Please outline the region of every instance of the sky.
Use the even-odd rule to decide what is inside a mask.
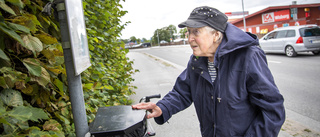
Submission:
[[[132,36],[142,39],[143,38],[150,40],[153,35],[154,31],[170,25],[175,25],[179,33],[178,24],[186,20],[190,14],[193,9],[200,6],[209,6],[217,9],[224,13],[227,12],[242,12],[242,0],[127,0],[121,2],[123,9],[121,9],[129,12],[121,18],[122,24],[128,21],[132,22],[128,24],[122,32],[121,39],[128,39]],[[291,5],[293,0],[243,0],[244,11],[249,11],[249,15],[269,7],[276,6]],[[320,0],[295,0],[297,4],[301,4],[320,3]],[[241,19],[241,16],[236,16]],[[235,18],[237,17],[228,17],[231,18]]]

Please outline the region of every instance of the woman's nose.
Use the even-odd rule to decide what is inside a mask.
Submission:
[[[188,37],[188,41],[190,44],[193,40],[194,42],[194,37],[191,35],[189,35]]]

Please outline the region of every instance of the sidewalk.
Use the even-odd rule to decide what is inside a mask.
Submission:
[[[320,122],[317,121],[308,117],[302,115],[291,110],[286,109],[286,120],[284,124],[281,129],[282,133],[280,131],[279,137],[320,137]],[[288,136],[285,135],[290,135]]]
[[[293,136],[284,131],[280,130],[278,137],[293,137]]]

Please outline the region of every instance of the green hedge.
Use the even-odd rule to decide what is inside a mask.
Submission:
[[[67,83],[62,46],[60,42],[60,31],[59,23],[55,20],[53,16],[47,16],[41,13],[45,4],[53,1],[47,0],[0,0],[0,106],[0,136],[62,136],[75,136],[75,134]],[[90,54],[92,66],[82,73],[82,79],[86,110],[89,124],[93,120],[98,107],[127,104],[132,103],[127,97],[132,94],[135,87],[129,85],[133,80],[131,76],[135,71],[132,67],[133,62],[126,57],[128,50],[124,49],[124,44],[117,40],[121,31],[127,23],[121,24],[120,18],[127,13],[123,11],[119,0],[84,0],[83,2]]]

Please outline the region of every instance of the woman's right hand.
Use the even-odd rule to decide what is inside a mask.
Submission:
[[[155,103],[149,102],[147,103],[141,103],[134,105],[132,105],[132,108],[135,109],[144,109],[150,112],[149,116],[148,114],[147,116],[148,120],[150,118],[158,117],[162,115],[162,111]]]

